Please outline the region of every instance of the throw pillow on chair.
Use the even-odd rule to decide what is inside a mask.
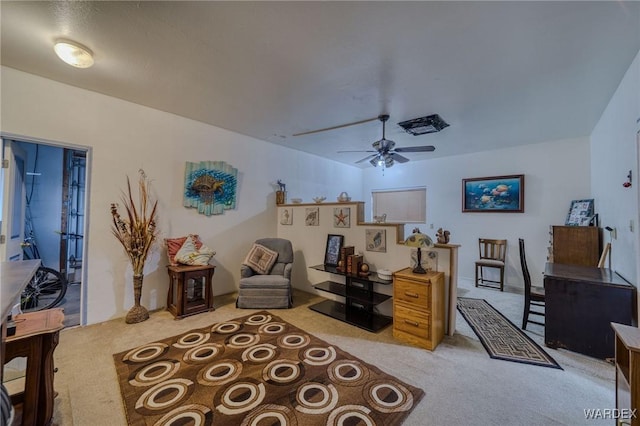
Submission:
[[[262,245],[254,243],[251,249],[243,262],[243,264],[248,266],[257,273],[263,275],[269,274],[278,257],[278,252],[269,249]]]

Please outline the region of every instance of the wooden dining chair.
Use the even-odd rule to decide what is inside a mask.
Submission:
[[[491,239],[479,238],[479,260],[475,262],[475,286],[487,287],[499,289],[503,292],[504,282],[504,275],[507,243],[507,239]],[[499,270],[499,280],[484,278],[484,268],[494,268]]]
[[[545,307],[545,290],[541,287],[532,286],[531,280],[526,261],[525,248],[524,240],[520,237],[519,242],[519,247],[520,261],[525,284],[524,293],[524,307],[522,329],[525,330],[528,322],[544,326],[544,322],[529,319],[529,315],[536,315],[544,318],[545,313],[539,309]],[[535,306],[539,310],[533,310]]]

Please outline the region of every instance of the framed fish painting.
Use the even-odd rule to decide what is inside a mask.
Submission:
[[[511,175],[491,177],[474,178],[462,179],[462,212],[489,212],[512,213],[524,213],[524,175]]]

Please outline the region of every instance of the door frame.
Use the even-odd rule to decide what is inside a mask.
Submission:
[[[632,226],[631,232],[635,232],[636,236],[636,243],[635,247],[636,255],[636,283],[640,283],[640,229],[637,228],[640,226],[640,182],[638,182],[638,178],[640,173],[640,116],[636,121],[636,171],[635,176],[632,175],[630,178],[632,185],[636,187],[636,193],[637,205],[635,221]],[[636,309],[640,314],[640,296],[637,299],[637,305]],[[633,182],[635,177],[636,182]]]
[[[27,153],[12,139],[3,139],[1,156],[3,161],[2,203],[1,207],[3,212],[0,232],[5,240],[0,243],[0,261],[19,261],[23,259],[22,244],[25,238],[26,192],[26,181]],[[15,223],[15,218],[20,217],[19,223]]]
[[[83,255],[83,263],[80,293],[80,326],[86,325],[87,311],[86,313],[87,301],[87,291],[89,258],[88,245],[90,237],[89,233],[90,217],[91,175],[93,151],[92,147],[88,146],[58,141],[44,139],[0,131],[0,138],[14,140],[12,141],[52,146],[59,148],[64,148],[76,150],[86,151],[85,188],[85,199],[84,203],[85,209],[85,214],[83,228],[83,241],[82,245]]]

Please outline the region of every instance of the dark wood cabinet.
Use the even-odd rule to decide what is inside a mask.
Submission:
[[[601,228],[590,226],[551,226],[551,256],[549,260],[554,263],[590,266],[597,266],[601,253]]]
[[[170,279],[167,302],[167,309],[178,319],[191,315],[214,310],[213,306],[212,285],[212,278],[216,267],[211,265],[199,266],[193,266],[181,265],[179,266],[168,266],[168,272]]]
[[[627,325],[636,324],[636,288],[624,280],[611,270],[602,268],[552,263],[547,263],[544,277],[545,297],[545,344],[552,348],[562,348],[601,359],[609,359],[614,357],[615,351],[614,333],[610,323],[614,322]]]
[[[393,284],[391,280],[386,281],[378,279],[375,271],[367,276],[363,276],[343,273],[334,267],[323,265],[317,265],[310,268],[339,275],[344,277],[345,283],[326,281],[313,285],[315,289],[332,294],[344,297],[344,303],[332,300],[326,300],[308,307],[315,311],[369,331],[376,332],[386,327],[392,323],[392,318],[375,312],[375,306],[391,298],[390,295],[382,294],[374,291],[374,284],[389,285]]]

